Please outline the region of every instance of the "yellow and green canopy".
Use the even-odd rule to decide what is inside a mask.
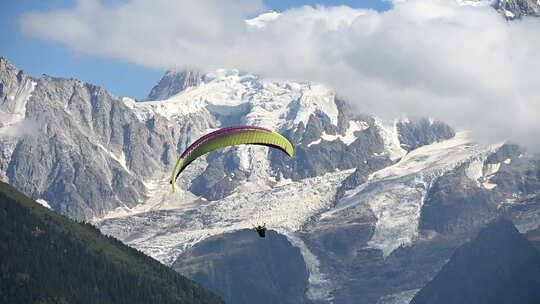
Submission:
[[[278,133],[264,128],[252,126],[235,126],[221,129],[205,135],[198,139],[185,150],[177,161],[170,181],[174,192],[176,180],[180,174],[189,164],[202,155],[223,147],[245,144],[249,144],[262,145],[278,149],[293,157],[295,152],[292,145],[288,139]]]

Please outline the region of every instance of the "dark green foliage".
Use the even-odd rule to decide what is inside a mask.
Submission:
[[[5,183],[0,183],[0,303],[187,303],[223,303],[220,299],[195,283],[140,252],[125,245],[113,238],[102,235],[97,228],[89,224],[76,223],[41,206]]]

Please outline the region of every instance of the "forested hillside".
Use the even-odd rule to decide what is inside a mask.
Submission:
[[[185,303],[224,303],[220,299],[195,283],[140,252],[124,245],[112,237],[104,236],[90,224],[81,224],[59,215],[36,203],[7,184],[0,182],[0,303]]]

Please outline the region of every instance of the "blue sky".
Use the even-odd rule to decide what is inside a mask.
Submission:
[[[4,1],[0,14],[0,55],[5,57],[19,68],[25,70],[32,76],[37,77],[43,74],[60,77],[74,78],[102,86],[114,94],[120,96],[130,96],[141,99],[147,95],[151,88],[161,77],[164,71],[141,66],[109,57],[81,55],[58,43],[29,37],[21,33],[19,19],[22,14],[34,11],[46,11],[57,8],[66,8],[75,6],[75,0],[18,0],[16,1]],[[337,6],[342,5],[359,8],[370,8],[378,10],[386,10],[391,6],[390,2],[377,0],[353,1],[303,1],[265,0],[266,5],[274,9],[285,10],[294,7],[309,5]]]
[[[329,0],[321,1],[292,0],[291,0],[265,0],[265,3],[270,7],[280,10],[285,10],[292,7],[296,7],[306,5],[313,5],[333,6],[344,5],[349,6],[355,8],[370,8],[378,10],[385,10],[389,9],[391,5],[390,1],[369,0],[365,0],[359,1],[358,0],[352,1],[350,0],[346,1],[342,0],[334,1]]]

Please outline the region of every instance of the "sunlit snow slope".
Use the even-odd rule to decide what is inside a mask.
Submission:
[[[410,245],[418,236],[418,226],[422,205],[432,182],[438,177],[466,162],[477,160],[482,162],[489,153],[493,153],[498,146],[483,146],[475,144],[469,139],[466,132],[460,132],[452,139],[418,148],[406,155],[397,163],[372,174],[367,182],[354,189],[347,192],[345,197],[331,210],[323,214],[322,218],[333,217],[339,217],[344,210],[360,205],[367,204],[375,214],[377,221],[374,234],[369,243],[372,247],[382,250],[385,256],[401,245]]]

